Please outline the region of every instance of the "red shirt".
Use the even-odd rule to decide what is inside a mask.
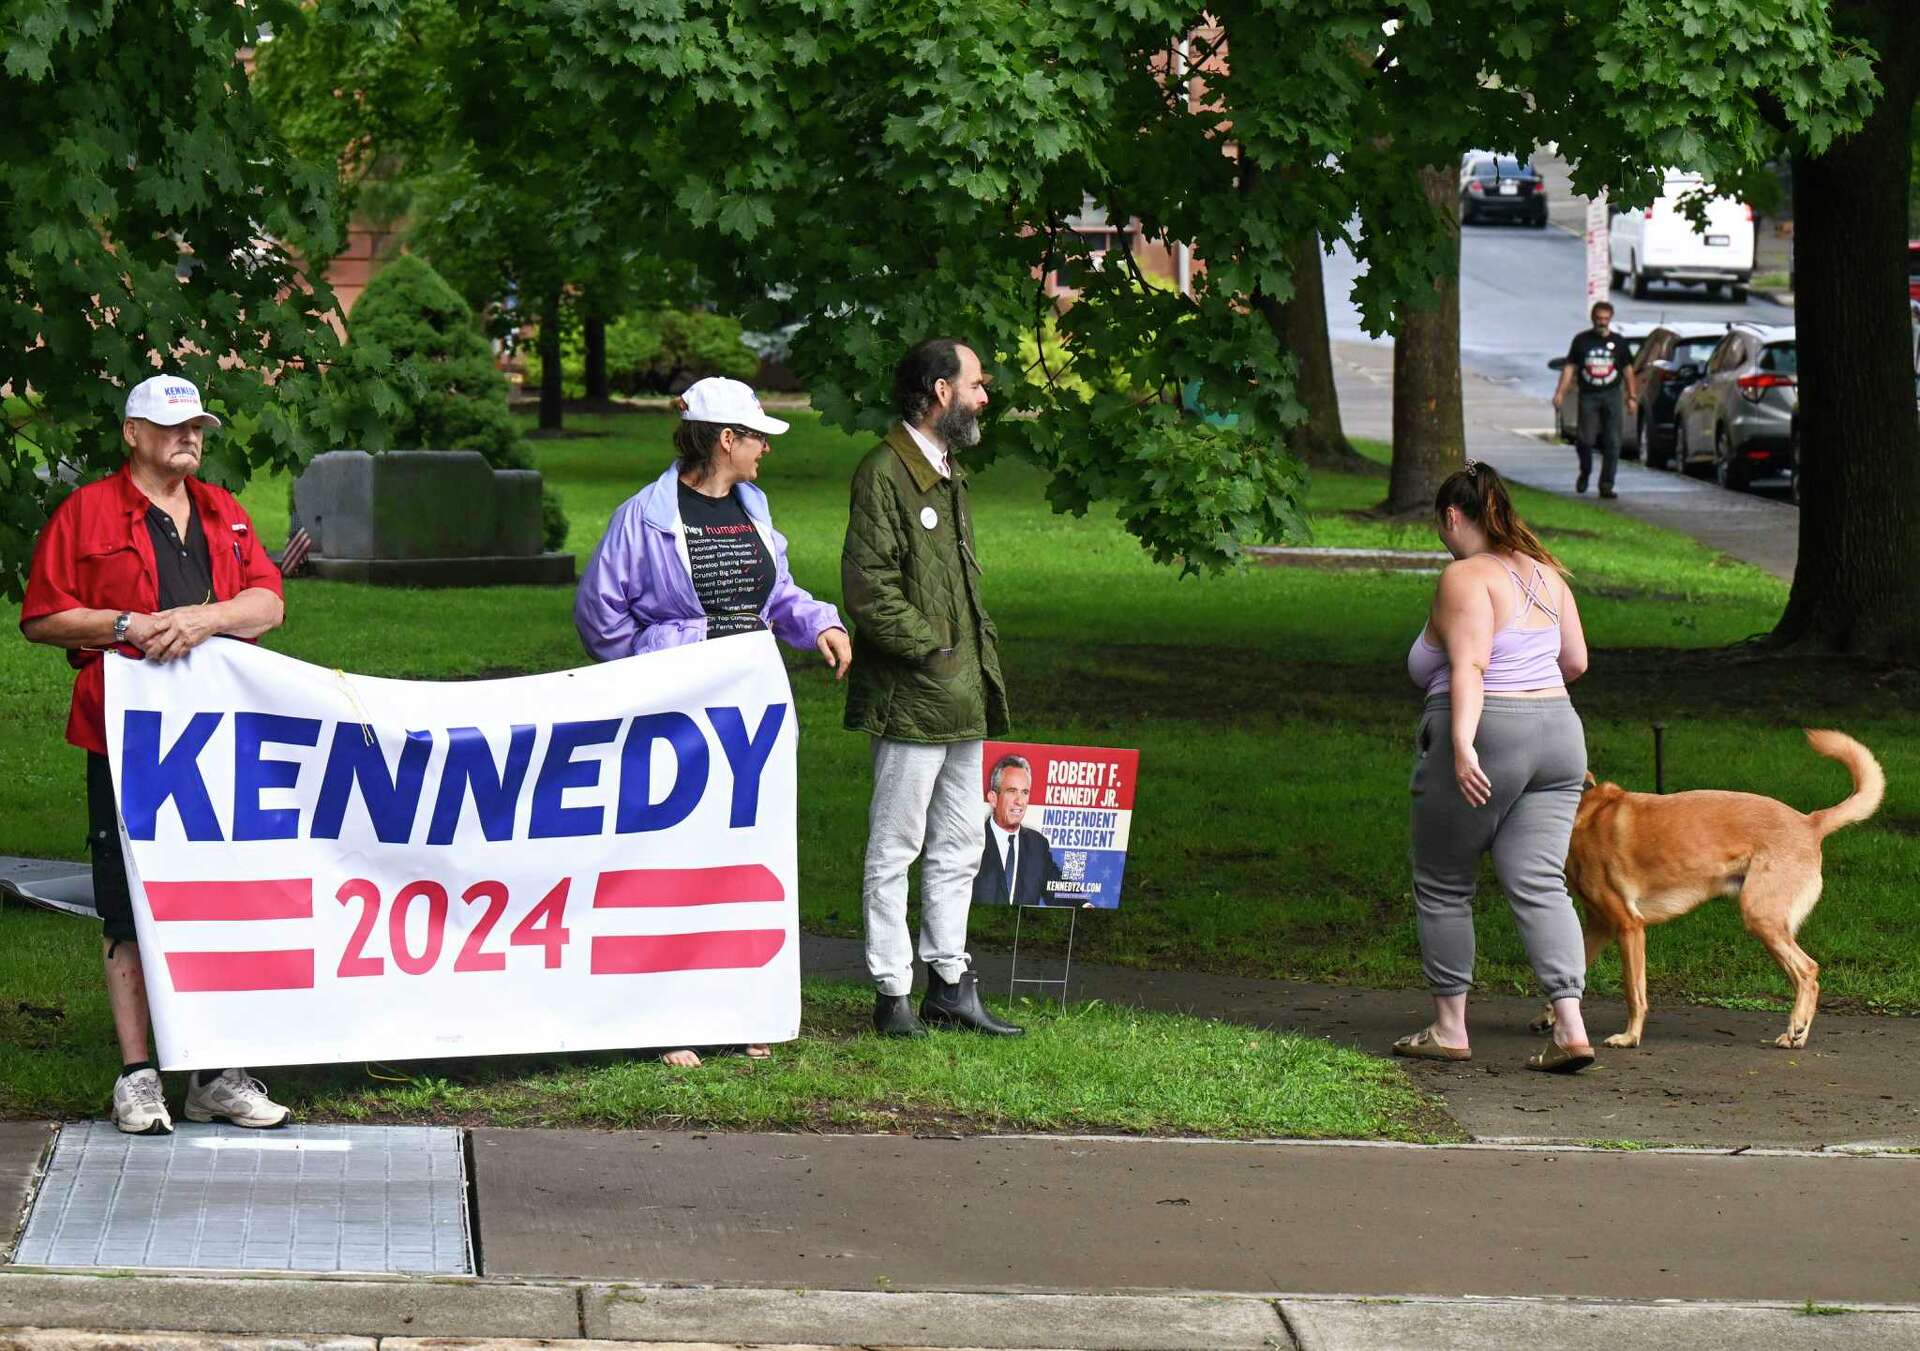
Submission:
[[[112,476],[75,490],[56,509],[37,540],[20,617],[22,623],[75,608],[150,613],[157,609],[158,571],[145,518],[151,503],[124,467]],[[225,601],[252,587],[283,594],[280,571],[256,537],[250,519],[230,492],[189,477],[185,482],[207,540],[215,601]],[[71,744],[106,755],[102,649],[68,650],[68,661],[77,671],[66,735]],[[116,650],[138,659],[140,650],[127,643]]]

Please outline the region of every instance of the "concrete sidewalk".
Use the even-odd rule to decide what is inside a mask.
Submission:
[[[1161,1310],[1182,1332],[1161,1344],[1228,1345],[1181,1322],[1208,1299],[1319,1296],[1779,1301],[1854,1306],[1920,1302],[1911,1199],[1920,1180],[1920,1156],[1603,1150],[1540,1146],[1421,1146],[1068,1137],[854,1136],[482,1128],[470,1132],[467,1183],[476,1277],[200,1273],[0,1267],[0,1325],[380,1334],[638,1336],[661,1316],[660,1296],[606,1297],[598,1323],[583,1312],[593,1290],[835,1291],[949,1296],[969,1316],[945,1328],[878,1328],[871,1319],[781,1330],[735,1320],[721,1340],[1038,1346],[1111,1344],[1092,1335],[983,1334],[976,1313],[1019,1296],[1046,1296],[1026,1314],[1094,1296],[1187,1301]],[[363,1286],[385,1303],[343,1298]],[[365,1187],[341,1197],[348,1208],[364,1204]],[[112,1260],[141,1263],[137,1242]],[[741,1294],[716,1309],[757,1308]],[[238,1215],[225,1191],[209,1203]],[[716,1331],[676,1325],[674,1338]],[[187,1140],[217,1128],[182,1126]]]
[[[1920,1156],[1582,1149],[1553,1146],[1407,1146],[1067,1137],[925,1137],[479,1129],[468,1133],[466,1180],[477,1276],[412,1278],[0,1267],[0,1348],[167,1347],[157,1332],[219,1334],[213,1345],[425,1350],[420,1338],[453,1338],[456,1346],[580,1344],[587,1339],[684,1345],[1146,1349],[1460,1347],[1725,1349],[1760,1345],[1920,1347],[1920,1272],[1911,1212]],[[52,1131],[16,1122],[0,1130],[0,1193],[30,1195]],[[1573,1100],[1596,1087],[1586,1078],[1542,1085]],[[118,1329],[116,1341],[38,1329]],[[182,1125],[180,1139],[219,1129]],[[18,1227],[0,1213],[0,1240]]]
[[[1799,513],[1790,503],[1750,493],[1730,492],[1708,482],[1625,462],[1619,466],[1618,499],[1603,501],[1592,494],[1582,500],[1685,535],[1790,582],[1797,554]],[[1466,370],[1463,374],[1467,451],[1472,456],[1492,464],[1511,479],[1542,490],[1572,497],[1577,464],[1573,447],[1553,440],[1554,412],[1549,402]],[[1351,436],[1390,442],[1392,421],[1392,347],[1388,343],[1334,343],[1334,367],[1344,429]]]
[[[1140,1297],[694,1289],[554,1282],[471,1281],[423,1289],[404,1282],[0,1275],[0,1351],[207,1351],[528,1351],[552,1346],[589,1351],[645,1343],[678,1351],[911,1351],[915,1348],[1108,1351],[1491,1351],[1522,1346],[1554,1351],[1741,1351],[1766,1346],[1846,1351],[1920,1349],[1920,1308],[1870,1306],[1533,1300],[1465,1300],[1207,1296]]]
[[[1920,1158],[1148,1140],[1135,1138],[826,1136],[478,1129],[471,1135],[479,1245],[487,1275],[790,1288],[1160,1295],[1180,1292],[1789,1300],[1892,1303],[1920,1299],[1920,1251],[1911,1201],[1920,1185]]]
[[[465,1178],[477,1275],[448,1277],[0,1267],[0,1347],[80,1347],[84,1342],[4,1328],[122,1330],[120,1345],[156,1346],[151,1330],[279,1337],[287,1347],[426,1337],[976,1348],[1271,1348],[1416,1346],[1727,1347],[1769,1344],[1920,1347],[1920,1273],[1911,1208],[1920,1156],[1203,1141],[1080,1137],[927,1137],[479,1129],[469,1133]],[[5,1128],[2,1191],[31,1194],[52,1132],[18,1122]],[[377,1175],[338,1199],[350,1211],[387,1186]],[[234,1224],[238,1192],[208,1200]],[[181,1126],[188,1144],[221,1128]],[[139,1243],[108,1260],[140,1262]],[[124,1207],[97,1187],[91,1204]]]

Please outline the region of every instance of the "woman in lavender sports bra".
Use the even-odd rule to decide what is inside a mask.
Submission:
[[[1437,532],[1454,560],[1441,575],[1430,618],[1408,654],[1408,675],[1427,692],[1411,783],[1411,854],[1419,937],[1434,1008],[1433,1023],[1393,1044],[1398,1055],[1450,1061],[1471,1059],[1465,1012],[1474,959],[1473,903],[1481,857],[1490,852],[1534,971],[1555,1012],[1552,1041],[1526,1062],[1530,1069],[1573,1074],[1595,1060],[1580,1009],[1587,958],[1582,931],[1565,884],[1564,863],[1586,772],[1584,732],[1565,687],[1587,669],[1586,644],[1565,570],[1516,514],[1503,481],[1493,467],[1471,462],[1444,482],[1436,496]]]

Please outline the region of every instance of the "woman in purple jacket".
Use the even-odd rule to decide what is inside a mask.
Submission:
[[[579,583],[573,615],[587,653],[602,661],[766,628],[791,647],[817,649],[837,678],[844,678],[851,662],[850,638],[833,606],[816,600],[794,583],[788,567],[786,541],[772,526],[765,493],[753,483],[772,436],[788,431],[788,423],[765,415],[749,385],[729,379],[707,378],[690,385],[680,402],[684,417],[674,437],[678,462],[616,510]],[[669,1065],[698,1066],[697,1053],[684,1048],[663,1057]],[[767,1056],[765,1046],[749,1046],[749,1056]]]
[[[604,661],[722,636],[768,629],[793,648],[815,648],[842,679],[851,661],[850,639],[833,606],[816,600],[796,585],[789,572],[785,539],[771,524],[766,495],[753,483],[772,436],[787,431],[788,423],[766,415],[746,383],[709,377],[690,385],[682,399],[683,419],[673,438],[679,461],[617,509],[577,588],[575,624],[588,654]]]

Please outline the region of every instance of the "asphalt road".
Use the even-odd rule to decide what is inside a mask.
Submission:
[[[1473,225],[1463,228],[1461,286],[1463,364],[1473,372],[1529,394],[1550,395],[1555,378],[1545,362],[1565,352],[1572,335],[1586,325],[1584,242],[1556,226],[1542,230],[1510,225]],[[1793,311],[1756,297],[1743,304],[1709,300],[1703,287],[1655,286],[1646,301],[1633,301],[1623,289],[1612,296],[1618,321],[1736,321],[1791,324]],[[1330,334],[1335,341],[1369,341],[1349,293],[1359,268],[1351,253],[1342,246],[1324,261]]]

